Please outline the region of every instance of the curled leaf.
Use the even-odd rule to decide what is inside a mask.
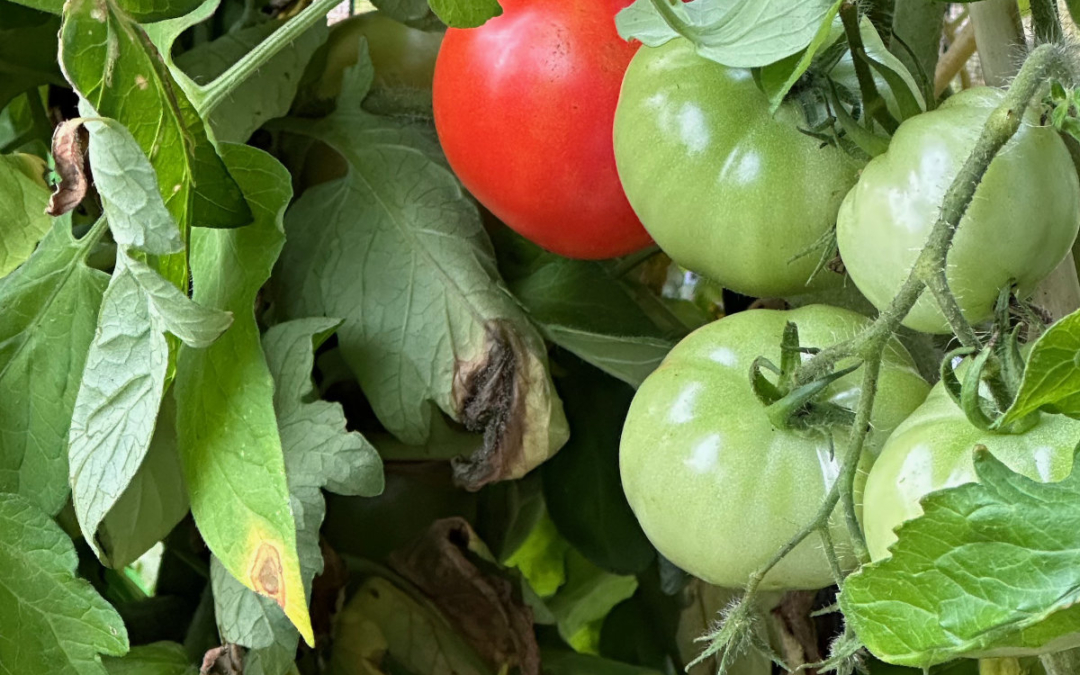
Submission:
[[[60,177],[60,181],[49,201],[46,213],[51,216],[59,216],[74,210],[84,198],[89,188],[89,178],[86,166],[88,133],[84,127],[81,119],[67,120],[55,129],[52,142],[52,151],[55,161],[56,172]]]

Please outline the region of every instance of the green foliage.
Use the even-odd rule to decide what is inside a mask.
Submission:
[[[104,675],[100,654],[119,656],[128,650],[127,634],[120,616],[86,581],[75,577],[77,558],[73,545],[61,529],[43,512],[24,498],[10,494],[0,494],[0,527],[5,534],[0,540],[0,633],[6,637],[0,643],[0,662],[8,672],[48,672],[60,675]]]
[[[571,260],[542,250],[506,228],[464,190],[440,149],[427,90],[402,97],[411,105],[362,107],[375,73],[363,55],[333,100],[308,100],[302,87],[318,78],[332,0],[0,0],[0,673],[196,675],[202,669],[258,675],[498,675],[655,675],[730,666],[727,675],[764,675],[776,659],[797,666],[815,653],[839,673],[967,675],[997,668],[1035,675],[1071,673],[1072,654],[1040,660],[1032,653],[1077,645],[1080,475],[1043,485],[1013,473],[986,452],[975,453],[979,482],[933,493],[922,502],[924,515],[901,526],[890,558],[861,567],[843,582],[839,615],[791,615],[793,596],[708,587],[658,556],[624,497],[619,465],[624,419],[638,388],[688,333],[751,302],[686,272],[655,247],[616,260]],[[815,156],[845,150],[860,160],[888,146],[885,131],[936,106],[929,88],[940,45],[942,3],[847,3],[834,0],[635,0],[615,20],[621,35],[654,47],[679,38],[690,51],[739,70],[763,110],[807,113],[777,155],[789,166],[796,138]],[[1080,311],[1057,322],[1031,345],[1019,390],[998,427],[1036,412],[1080,418]],[[790,354],[780,387],[810,391],[841,364],[860,364],[847,401],[868,417],[881,380],[871,373],[901,318],[896,307],[917,295],[895,299],[873,326],[825,353]],[[854,524],[860,489],[849,454],[863,441],[844,430],[831,458],[810,458],[832,472],[804,484],[702,486],[693,494],[714,504],[736,492],[746,495],[746,521],[768,505],[759,495],[799,498],[841,482]],[[372,0],[382,14],[426,32],[476,28],[504,12],[497,0]],[[1062,78],[1029,117],[1067,136],[1080,137],[1079,94]],[[717,166],[656,161],[642,183],[665,211],[677,206],[665,185],[710,180]],[[661,121],[685,145],[704,97]],[[804,171],[762,202],[772,217],[785,192],[815,178]],[[841,537],[831,539],[844,561],[859,558],[860,536]],[[726,663],[692,661],[741,644],[748,649]],[[729,250],[762,234],[740,220]],[[453,523],[448,541],[424,539],[433,522]],[[937,373],[937,350],[927,349],[919,370]],[[557,133],[528,117],[520,133]],[[984,333],[951,326],[965,344]],[[647,450],[654,457],[672,444],[659,436]],[[648,476],[657,485],[683,459]],[[536,199],[562,199],[539,183]],[[958,200],[932,211],[955,215]],[[558,75],[558,44],[547,62]],[[700,203],[711,214],[731,205]],[[711,629],[712,646],[693,641]]]
[[[1079,547],[1076,505],[1080,502],[1080,472],[1075,471],[1060,483],[1044,484],[1016,474],[983,448],[974,450],[978,482],[931,494],[922,501],[924,515],[901,526],[891,557],[860,569],[845,581],[839,603],[850,626],[877,657],[896,664],[925,667],[967,655],[1005,650],[1037,650],[1065,638],[1056,648],[1072,646],[1069,636],[1080,629],[1080,614],[1075,607],[1080,589],[1073,560]]]

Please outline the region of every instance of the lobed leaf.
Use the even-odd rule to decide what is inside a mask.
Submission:
[[[900,526],[891,557],[863,567],[845,581],[839,602],[847,622],[875,656],[890,663],[924,668],[959,657],[982,654],[1036,653],[1075,645],[1080,627],[1080,569],[1074,564],[1080,552],[1080,471],[1075,470],[1060,483],[1040,483],[1013,472],[983,447],[976,446],[975,469],[980,481],[936,492],[922,499],[923,515]]]

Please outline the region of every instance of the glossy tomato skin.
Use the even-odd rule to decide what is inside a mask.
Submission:
[[[774,428],[749,385],[750,364],[760,354],[780,363],[779,345],[786,321],[798,324],[802,345],[824,347],[856,335],[870,320],[851,311],[825,305],[812,305],[789,311],[751,310],[731,315],[700,328],[680,342],[639,388],[628,413],[620,445],[620,468],[624,492],[646,534],[659,551],[677,565],[709,583],[727,587],[743,587],[749,576],[814,517],[840,469],[824,435]],[[873,429],[864,458],[866,468],[888,433],[922,402],[929,388],[902,347],[895,342],[888,348],[880,377],[881,395],[874,408]],[[820,540],[813,536],[798,547],[765,577],[763,589],[817,589],[834,583]],[[856,405],[861,382],[859,372],[843,377],[826,390],[826,399],[847,407]],[[842,513],[835,512],[830,531],[843,565],[850,570],[855,563]],[[845,447],[845,427],[835,429],[835,448]]]
[[[1080,422],[1061,415],[1041,414],[1037,426],[1021,434],[995,434],[973,427],[939,382],[919,408],[894,431],[887,441],[866,480],[864,491],[863,527],[871,557],[878,560],[889,556],[888,547],[896,541],[895,528],[905,521],[918,517],[923,512],[918,500],[931,492],[975,481],[973,451],[977,443],[986,446],[993,455],[1013,470],[1034,480],[1053,482],[1061,480],[1071,472],[1074,448],[1080,440]]]
[[[957,232],[948,257],[947,279],[968,321],[978,322],[989,318],[1000,289],[1014,278],[1022,295],[1028,293],[1058,265],[1070,249],[1080,223],[1080,186],[1067,147],[1052,128],[1040,125],[1037,112],[1029,110],[1019,130],[990,165]],[[838,245],[848,273],[860,290],[878,309],[887,306],[907,277],[938,216],[943,197],[974,146],[987,118],[1005,95],[999,90],[979,88],[957,93],[936,110],[905,120],[893,137],[888,151],[870,162],[842,205],[837,226]],[[925,293],[905,320],[907,326],[924,332],[948,333],[948,326],[931,295]]]
[[[809,126],[798,104],[785,102],[774,116],[769,113],[769,101],[757,87],[749,70],[723,67],[696,54],[690,42],[677,38],[658,48],[642,48],[631,63],[625,76],[614,125],[615,158],[624,189],[639,218],[662,249],[680,264],[738,292],[757,297],[797,295],[840,278],[825,270],[811,287],[806,286],[819,259],[817,252],[792,260],[813,247],[834,225],[838,207],[856,178],[858,164],[841,150],[802,132]]]
[[[472,30],[448,29],[437,60],[434,83],[435,125],[448,162],[468,190],[503,222],[543,248],[568,257],[598,259],[628,254],[651,243],[626,199],[617,176],[611,137],[611,126],[623,73],[638,44],[624,42],[616,33],[614,16],[630,0],[505,0],[503,14]]]

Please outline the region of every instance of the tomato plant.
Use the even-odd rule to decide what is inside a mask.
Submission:
[[[637,215],[661,248],[680,264],[741,293],[754,296],[791,296],[825,285],[836,275],[824,270],[813,284],[809,283],[822,254],[816,247],[834,225],[838,207],[855,179],[858,165],[841,150],[807,134],[806,116],[796,101],[784,103],[775,115],[770,114],[768,97],[758,89],[750,70],[727,68],[698,55],[690,42],[676,38],[660,48],[641,48],[628,69],[614,120],[615,154],[620,178]]]
[[[812,305],[791,311],[751,310],[729,316],[695,331],[676,346],[661,365],[640,387],[625,422],[620,453],[621,478],[629,501],[647,535],[660,552],[676,564],[712,584],[740,588],[771,554],[814,516],[824,496],[840,473],[833,446],[844,447],[847,432],[842,427],[807,430],[776,427],[752,389],[746,373],[760,353],[779,362],[778,346],[787,321],[796,323],[803,345],[826,347],[850,337],[868,325],[867,319],[851,311],[823,305]],[[894,345],[882,369],[884,393],[875,409],[874,431],[866,460],[884,441],[886,434],[922,402],[928,389],[902,346]],[[767,574],[762,588],[815,589],[830,585],[834,578],[818,541],[805,541]],[[858,378],[849,375],[831,384],[822,397],[847,407],[858,394]],[[845,569],[855,564],[842,517],[830,526],[834,543]]]
[[[443,151],[462,183],[481,203],[512,228],[544,248],[569,257],[595,259],[617,256],[640,250],[650,242],[625,197],[615,168],[610,128],[624,71],[638,46],[622,41],[615,31],[614,16],[627,0],[603,0],[581,4],[572,0],[506,1],[504,14],[473,30],[448,29],[436,66],[434,89],[435,121]]]
[[[1077,675],[1080,658],[1080,473],[1073,468],[1080,431],[1080,286],[1071,254],[1080,220],[1080,83],[1066,15],[1050,0],[968,2],[829,0],[0,0],[0,672],[408,675],[778,675],[779,671],[917,675]]]
[[[1023,298],[1058,265],[1070,249],[1080,223],[1080,187],[1069,151],[1052,127],[1041,125],[1038,113],[1029,109],[1020,130],[989,167],[961,224],[947,261],[947,281],[965,316],[973,324],[989,318],[1000,289],[1014,282]],[[848,273],[865,296],[881,309],[892,299],[907,276],[938,217],[943,196],[974,145],[987,118],[1004,97],[1001,91],[973,88],[950,98],[937,110],[909,119],[899,128],[886,153],[870,162],[845,200],[837,222],[837,241]],[[949,325],[929,294],[919,301],[903,323],[926,332],[949,332]],[[1007,200],[991,197],[1008,193]]]

